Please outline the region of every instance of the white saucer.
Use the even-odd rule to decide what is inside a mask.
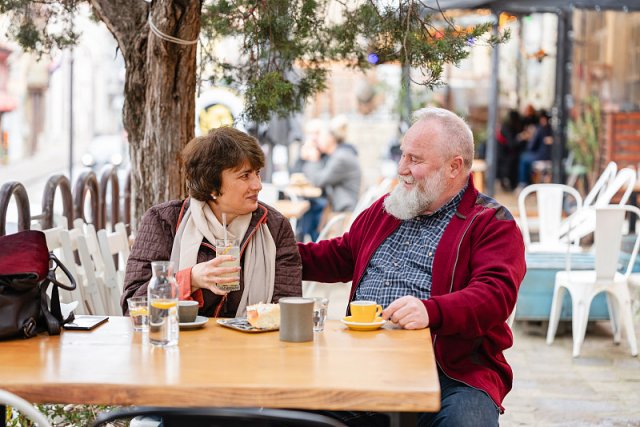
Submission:
[[[180,323],[179,324],[181,330],[188,330],[197,329],[202,327],[208,322],[209,318],[204,316],[197,316],[194,322],[190,322]]]
[[[352,316],[347,316],[339,320],[344,324],[348,326],[351,329],[359,331],[366,331],[375,330],[383,326],[387,321],[383,319],[373,322],[355,322],[350,320]]]

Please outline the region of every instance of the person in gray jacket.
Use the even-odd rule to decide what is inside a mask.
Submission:
[[[351,145],[345,143],[343,128],[331,126],[331,130],[323,130],[318,141],[318,148],[321,153],[326,155],[325,161],[310,161],[305,164],[303,170],[306,177],[314,185],[323,188],[334,212],[352,212],[359,198],[361,179],[361,169],[355,148]]]

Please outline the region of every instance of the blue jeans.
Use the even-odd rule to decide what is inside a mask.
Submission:
[[[319,225],[321,221],[324,208],[326,207],[328,203],[327,199],[323,197],[308,199],[310,203],[310,208],[300,219],[297,224],[296,237],[298,241],[303,242],[306,235],[309,235],[312,241],[314,241],[318,238],[319,232]]]
[[[485,392],[449,378],[438,369],[441,392],[441,410],[436,413],[421,413],[418,418],[418,427],[441,427],[445,426],[466,427],[479,427],[498,426],[499,409],[493,401]]]

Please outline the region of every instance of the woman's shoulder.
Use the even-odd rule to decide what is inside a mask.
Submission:
[[[148,209],[144,215],[143,220],[144,222],[144,217],[154,217],[160,220],[172,223],[176,222],[183,205],[184,200],[170,200],[172,201],[165,202],[155,205]]]
[[[258,208],[253,214],[259,219],[265,215],[266,215],[267,222],[272,221],[280,222],[287,221],[287,218],[281,213],[273,207],[262,202],[259,201]]]

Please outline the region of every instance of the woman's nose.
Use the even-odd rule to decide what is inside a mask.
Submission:
[[[251,182],[251,188],[256,191],[261,191],[262,189],[262,185],[261,181],[259,177],[255,177]]]

